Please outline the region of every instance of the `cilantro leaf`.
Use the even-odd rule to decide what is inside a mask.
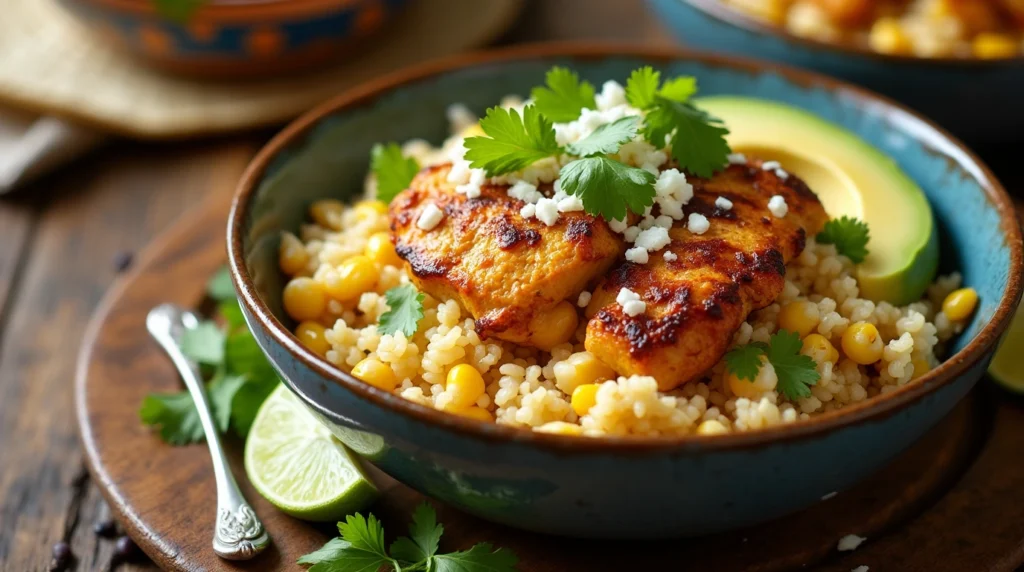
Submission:
[[[334,537],[320,548],[313,552],[302,556],[297,559],[297,564],[306,564],[311,565],[329,562],[329,561],[343,558],[347,550],[351,548],[350,543],[338,537]]]
[[[814,385],[821,376],[816,369],[816,362],[810,357],[799,353],[802,345],[799,334],[785,330],[780,330],[772,335],[767,353],[768,358],[775,370],[778,380],[777,390],[791,400],[795,400],[811,396],[810,386]]]
[[[409,283],[389,289],[385,294],[385,300],[390,310],[380,315],[378,331],[383,334],[393,334],[398,331],[403,332],[407,338],[413,336],[417,330],[419,320],[423,318],[422,303],[425,296]]]
[[[369,562],[371,555],[377,557],[377,567],[386,563],[392,563],[396,569],[400,569],[396,562],[389,556],[385,547],[383,526],[377,518],[371,513],[368,519],[361,514],[356,513],[347,516],[345,522],[338,522],[338,528],[342,539],[351,544],[349,548],[366,553],[361,557]],[[364,570],[364,568],[348,568],[348,570]],[[367,570],[376,570],[376,568],[368,568]],[[352,557],[348,555],[344,561]]]
[[[823,230],[817,235],[817,242],[828,244],[834,244],[839,253],[846,256],[855,263],[861,263],[869,252],[866,247],[870,239],[868,225],[856,218],[843,216],[841,218],[829,220],[824,226]]]
[[[561,187],[566,193],[579,196],[589,214],[603,216],[606,220],[625,219],[627,208],[636,213],[642,213],[646,207],[652,205],[655,195],[654,185],[655,181],[654,175],[642,169],[631,167],[603,156],[594,156],[570,162],[561,169]]]
[[[254,337],[249,330],[243,328],[235,331],[228,335],[224,343],[224,363],[228,372],[238,374],[242,374],[254,379],[262,380],[271,379],[276,383],[277,379],[276,372],[260,348]]]
[[[211,277],[207,284],[207,293],[210,297],[219,302],[236,299],[236,295],[229,269],[224,265]]]
[[[242,327],[246,324],[243,314],[237,299],[233,299],[221,302],[218,306],[218,311],[224,319],[229,331]]]
[[[231,423],[236,434],[243,438],[247,437],[260,407],[280,381],[276,378],[271,382],[254,380],[246,378],[246,383],[239,387],[230,404],[231,408]]]
[[[217,366],[222,364],[224,360],[224,351],[225,335],[213,321],[202,321],[195,327],[184,331],[180,341],[181,349],[186,356],[202,364]]]
[[[627,80],[625,90],[627,101],[634,107],[641,109],[647,109],[654,105],[660,81],[660,72],[656,71],[651,66],[644,66],[633,71]]]
[[[514,572],[518,560],[514,553],[501,549],[493,550],[492,545],[488,543],[478,543],[468,550],[434,556],[434,571],[439,572]]]
[[[691,96],[697,92],[697,79],[691,76],[680,76],[666,81],[662,87],[658,90],[658,95],[666,99],[679,102],[686,102]]]
[[[339,541],[332,546],[330,550],[323,553],[316,552],[299,559],[299,563],[306,564],[311,562],[303,562],[304,558],[318,554],[319,561],[315,563],[309,568],[309,572],[378,572],[383,566],[392,564],[392,561],[374,553],[356,548],[349,543],[341,539],[333,539]]]
[[[389,204],[398,194],[407,189],[420,168],[416,159],[404,157],[398,144],[392,142],[385,145],[375,144],[371,151],[371,170],[377,178],[377,199]]]
[[[657,95],[655,103],[646,116],[644,134],[649,143],[659,148],[663,146],[667,136],[671,136],[672,156],[681,167],[701,177],[709,177],[727,163],[727,156],[731,152],[724,136],[729,132],[718,119],[688,103],[682,103]]]
[[[546,87],[535,87],[531,92],[531,96],[538,111],[552,121],[560,123],[575,121],[580,115],[583,108],[596,109],[594,87],[587,81],[580,81],[576,73],[566,68],[555,66],[546,73]]]
[[[566,147],[568,153],[582,157],[600,154],[607,154],[616,153],[621,145],[629,141],[636,135],[640,118],[636,116],[628,116],[611,123],[601,125],[585,138]]]
[[[551,121],[539,112],[536,106],[531,105],[524,108],[522,117],[515,109],[506,110],[500,107],[493,107],[487,110],[486,115],[480,122],[480,127],[488,137],[475,136],[464,139],[465,158],[471,162],[471,168],[483,168],[490,177],[522,169],[539,160],[560,153],[560,148],[555,139],[555,134]]]
[[[751,381],[755,379],[761,367],[761,362],[760,357],[766,353],[767,345],[755,342],[737,347],[729,351],[724,357],[726,364],[727,371],[735,375],[740,379],[750,380]]]
[[[158,427],[161,439],[173,445],[184,445],[198,442],[204,439],[204,432],[198,414],[191,397],[187,390],[173,394],[149,394],[144,399],[139,412],[140,418],[144,424]]]
[[[390,552],[396,559],[411,562],[419,562],[427,560],[436,554],[439,544],[439,540],[443,533],[443,526],[437,523],[435,511],[428,503],[424,502],[416,507],[409,530],[409,537],[400,537],[393,542],[390,548]]]
[[[236,375],[223,375],[216,378],[210,382],[207,392],[215,423],[222,434],[229,429],[232,414],[232,404],[238,392],[246,383],[246,376]]]

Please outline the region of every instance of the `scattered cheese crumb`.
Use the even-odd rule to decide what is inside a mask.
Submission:
[[[559,215],[557,204],[553,199],[547,198],[541,198],[536,204],[536,215],[537,219],[543,222],[548,226],[552,226],[557,222]]]
[[[527,219],[535,217],[536,213],[536,204],[526,204],[521,208],[520,212],[520,216]]]
[[[635,241],[637,237],[640,233],[642,229],[638,226],[631,226],[624,231],[623,235],[626,241],[631,243]]]
[[[482,169],[470,169],[469,183],[456,186],[456,192],[464,194],[470,199],[477,198],[481,195],[481,187],[486,180],[486,172]]]
[[[789,176],[788,172],[781,168],[776,168],[775,171],[776,176],[780,178],[780,179],[787,180]]]
[[[731,210],[734,206],[732,201],[723,197],[719,196],[715,202],[715,206],[721,209],[726,210]]]
[[[456,103],[449,106],[446,111],[446,115],[450,125],[450,132],[455,133],[459,133],[476,123],[478,118],[468,107],[461,103]]]
[[[443,218],[444,214],[433,202],[427,204],[421,213],[416,223],[418,228],[427,231],[431,230],[437,226]]]
[[[761,168],[765,171],[770,171],[782,168],[781,167],[781,164],[777,161],[767,161],[762,164]]]
[[[507,194],[511,197],[529,203],[536,203],[544,196],[537,190],[536,186],[525,181],[518,181],[508,189]]]
[[[618,294],[616,300],[623,309],[624,313],[631,317],[634,317],[644,312],[646,308],[645,303],[641,301],[638,294],[626,288],[622,288]]]
[[[727,156],[727,161],[731,164],[746,164],[747,160],[746,156],[742,153],[732,153]]]
[[[624,87],[615,80],[609,80],[603,84],[601,92],[595,95],[595,101],[598,109],[604,111],[616,106],[625,104],[627,102]]]
[[[674,168],[661,171],[655,184],[655,202],[660,208],[662,214],[667,215],[676,220],[681,220],[683,216],[683,207],[693,198],[693,187],[687,182],[685,174]]]
[[[850,571],[853,572],[869,572],[869,567],[865,565],[860,565]]]
[[[580,198],[574,195],[570,195],[560,199],[557,203],[557,207],[558,211],[564,213],[582,211],[584,210],[584,206]]]
[[[689,215],[687,227],[689,231],[695,234],[704,234],[709,229],[710,224],[707,218],[703,215],[696,213],[692,213]]]
[[[788,206],[783,196],[779,195],[773,195],[768,202],[768,209],[776,218],[782,218],[786,216],[788,212]]]
[[[852,551],[858,548],[866,539],[866,537],[861,537],[854,534],[848,534],[840,539],[837,547],[839,551]]]
[[[613,219],[607,222],[612,231],[621,234],[628,228],[628,224],[625,219],[620,220],[616,219]]]
[[[589,304],[592,297],[591,292],[587,291],[582,291],[579,295],[577,302],[577,306],[581,308],[585,308]]]
[[[628,261],[640,264],[646,264],[649,260],[649,256],[648,251],[644,248],[638,246],[626,250],[625,257]]]
[[[650,252],[658,251],[668,245],[671,241],[669,234],[667,229],[660,226],[654,226],[642,231],[641,231],[634,242],[636,246]]]
[[[820,500],[825,501],[837,496],[837,492],[833,491],[822,496]]]
[[[673,252],[669,251],[665,252],[663,256],[665,261],[674,261],[678,259],[677,255]]]

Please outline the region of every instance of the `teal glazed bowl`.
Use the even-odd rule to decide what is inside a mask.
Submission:
[[[953,58],[924,58],[880,54],[861,47],[829,43],[796,36],[781,28],[761,22],[715,0],[648,0],[648,4],[664,24],[671,29],[680,41],[693,48],[717,53],[750,56],[802,67],[848,80],[892,97],[933,119],[959,136],[972,141],[998,141],[1019,140],[1024,124],[1024,114],[1020,111],[1021,95],[1024,91],[1024,56],[1005,60],[988,60]]]
[[[968,150],[932,124],[889,101],[825,77],[729,58],[638,47],[547,45],[460,56],[406,70],[348,92],[301,117],[273,139],[255,158],[237,189],[227,231],[231,271],[249,327],[289,388],[344,442],[392,477],[430,496],[485,519],[539,532],[580,537],[655,538],[705,534],[745,526],[794,512],[873,473],[943,417],[980,380],[1021,293],[1022,239],[1011,201],[986,167]],[[370,386],[342,372],[298,343],[280,303],[285,279],[277,267],[280,232],[299,227],[311,201],[327,197],[346,199],[361,193],[372,144],[418,137],[438,142],[447,134],[446,106],[461,101],[478,113],[510,93],[525,94],[555,64],[571,66],[593,83],[626,76],[637,66],[651,65],[665,73],[696,75],[704,94],[741,94],[773,99],[806,109],[856,132],[891,156],[928,193],[941,233],[943,266],[958,269],[981,296],[979,308],[947,360],[928,374],[887,395],[809,420],[757,432],[686,438],[582,438],[537,433],[448,415]]]

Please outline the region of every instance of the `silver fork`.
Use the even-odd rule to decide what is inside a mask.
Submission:
[[[182,333],[200,324],[197,316],[172,304],[164,304],[151,309],[146,320],[147,330],[171,358],[189,391],[197,409],[212,459],[217,492],[217,516],[213,541],[213,550],[220,557],[231,560],[248,560],[263,551],[270,543],[269,536],[250,505],[246,501],[238,487],[226,459],[213,418],[198,365],[181,352],[180,343]]]

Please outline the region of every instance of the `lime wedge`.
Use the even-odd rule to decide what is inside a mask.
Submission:
[[[1004,337],[994,356],[987,372],[1001,385],[1011,391],[1018,393],[1024,393],[1024,359],[1020,356],[1024,355],[1024,311],[1018,308]]]
[[[339,521],[347,514],[364,509],[376,498],[378,491],[362,470],[353,456],[305,407],[283,384],[277,387],[260,408],[246,442],[244,462],[247,475],[258,492],[277,508],[294,517],[311,521]]]

